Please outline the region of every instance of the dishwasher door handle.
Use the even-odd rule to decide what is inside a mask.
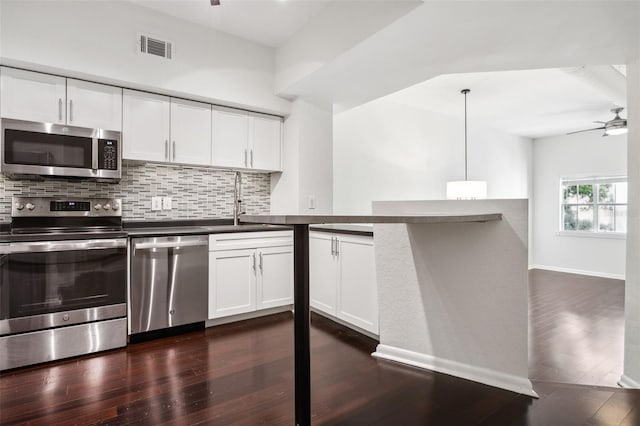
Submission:
[[[204,240],[205,241],[192,241],[178,242],[174,241],[168,242],[155,242],[134,243],[133,247],[135,251],[136,250],[146,250],[160,248],[176,248],[189,247],[208,246],[208,241]]]

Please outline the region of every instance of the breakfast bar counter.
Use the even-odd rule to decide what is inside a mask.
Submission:
[[[502,214],[494,209],[479,209],[475,211],[456,212],[452,213],[443,212],[412,214],[356,215],[240,215],[241,223],[285,225],[293,227],[294,233],[294,308],[295,388],[295,411],[296,425],[311,425],[311,403],[310,390],[311,386],[310,365],[309,268],[309,225],[321,224],[358,223],[376,224],[429,225],[444,225],[482,224],[502,220]]]

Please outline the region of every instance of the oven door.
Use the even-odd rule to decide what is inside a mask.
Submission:
[[[119,179],[121,175],[120,133],[102,130],[10,119],[2,119],[2,172],[11,175],[41,175],[111,179]]]
[[[23,242],[0,245],[0,336],[42,329],[126,316],[126,281],[127,277],[126,238],[116,239],[82,240],[43,242]]]

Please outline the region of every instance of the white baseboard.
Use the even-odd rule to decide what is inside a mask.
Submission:
[[[379,344],[372,356],[438,372],[458,377],[487,385],[538,398],[531,382],[527,377],[521,377],[508,374],[493,370],[457,362],[399,348],[387,345]]]
[[[601,272],[584,270],[569,268],[563,268],[559,267],[531,264],[533,265],[529,265],[529,270],[534,269],[539,269],[551,271],[582,275],[613,279],[622,280],[626,280],[624,275],[605,273]]]
[[[292,312],[292,305],[286,305],[279,307],[271,308],[255,311],[247,313],[234,315],[220,318],[212,319],[205,321],[205,327],[209,327],[231,323],[260,317],[274,314],[284,312]]]
[[[619,386],[623,387],[624,388],[636,389],[640,389],[640,382],[634,380],[623,374],[618,382]]]

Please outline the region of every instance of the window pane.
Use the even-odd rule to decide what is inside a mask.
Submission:
[[[578,192],[578,202],[581,203],[593,203],[594,199],[593,194],[593,185],[579,185]]]
[[[600,205],[598,209],[598,219],[599,223],[598,227],[599,231],[606,232],[615,232],[615,207],[612,205]]]
[[[587,231],[593,231],[593,221],[594,213],[593,206],[578,206],[578,230]]]
[[[627,233],[627,206],[615,206],[615,232]]]
[[[563,185],[563,202],[567,204],[576,204],[578,199],[577,198],[577,193],[578,189],[577,185]]]
[[[615,190],[616,198],[615,202],[618,203],[626,204],[628,202],[627,199],[627,182],[618,182],[614,184]]]
[[[577,229],[577,206],[564,206],[563,217],[563,230],[568,231]]]
[[[610,183],[605,184],[598,184],[599,203],[616,203],[615,189],[614,184]]]

